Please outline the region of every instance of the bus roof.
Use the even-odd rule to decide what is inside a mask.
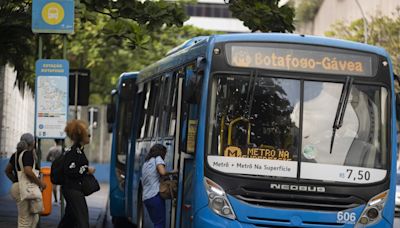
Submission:
[[[138,81],[142,81],[167,70],[172,69],[190,61],[194,60],[199,56],[206,56],[206,51],[208,46],[213,43],[228,42],[273,42],[299,44],[308,44],[313,45],[347,49],[372,53],[384,56],[389,58],[388,54],[383,48],[356,42],[349,41],[332,38],[317,36],[293,34],[281,33],[242,33],[238,34],[227,34],[196,37],[187,41],[168,52],[166,57],[147,67],[140,71]]]
[[[117,85],[117,89],[119,89],[122,82],[123,81],[127,79],[133,78],[137,78],[137,77],[139,74],[139,72],[137,71],[133,72],[125,72],[120,75],[118,81]]]
[[[125,72],[121,74],[119,78],[120,78],[120,80],[122,79],[133,78],[137,77],[139,73],[139,71],[135,71],[133,72]]]
[[[226,42],[230,41],[235,42],[235,41],[250,42],[273,42],[288,43],[307,44],[325,46],[337,48],[351,49],[361,51],[373,53],[385,56],[387,56],[387,52],[383,48],[362,43],[332,38],[320,36],[306,35],[297,34],[279,33],[243,33],[239,34],[225,34],[212,36],[214,37],[214,42]]]

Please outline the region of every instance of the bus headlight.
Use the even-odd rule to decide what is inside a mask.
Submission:
[[[361,226],[369,225],[373,224],[377,222],[382,218],[381,213],[384,207],[384,205],[387,199],[388,194],[388,190],[386,191],[381,193],[372,198],[368,203],[366,207],[362,213],[361,216],[358,221],[358,225],[363,225]]]
[[[227,197],[224,191],[219,185],[207,178],[204,178],[204,182],[206,190],[208,197],[208,205],[213,211],[219,215],[223,216],[230,219],[235,219],[236,217],[231,206]]]

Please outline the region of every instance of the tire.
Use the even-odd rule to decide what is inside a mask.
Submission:
[[[121,217],[113,217],[112,219],[113,227],[116,228],[134,228],[135,226],[130,222],[129,221],[127,218]]]

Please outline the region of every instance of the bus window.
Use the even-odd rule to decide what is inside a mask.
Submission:
[[[142,121],[140,127],[140,134],[138,134],[139,138],[141,139],[145,138],[146,123],[148,118],[148,110],[149,102],[151,87],[151,82],[147,82],[144,87],[146,88],[145,94],[144,101],[143,111],[141,112],[141,116],[140,120]]]
[[[338,104],[343,85],[342,83],[317,82],[305,82],[303,131],[302,146],[302,160],[306,162],[335,165],[341,165],[370,168],[383,169],[387,167],[386,160],[387,153],[386,150],[386,139],[386,118],[387,92],[385,88],[376,86],[367,85],[353,85],[345,113],[342,127],[336,131],[332,152],[330,152],[330,143],[332,139],[332,127],[337,106],[331,104]],[[319,122],[318,127],[313,123]]]
[[[157,103],[155,107],[155,124],[153,137],[161,137],[165,136],[164,123],[163,119],[165,114],[168,103],[168,97],[171,92],[168,87],[169,81],[169,74],[165,74],[161,79],[160,86],[160,91],[157,98]]]
[[[192,99],[191,101],[185,100],[183,101],[182,112],[182,135],[181,148],[184,148],[185,153],[195,153],[196,137],[197,130],[198,124],[198,105],[199,99]],[[196,75],[193,70],[193,65],[189,65],[185,70],[186,77],[186,83],[185,81],[186,86],[190,84],[189,80],[195,80]],[[198,91],[200,94],[195,94],[196,97],[201,97],[201,93],[199,89]],[[184,89],[184,92],[191,92],[189,91]],[[187,96],[184,93],[183,97]]]
[[[176,121],[177,115],[176,111],[177,107],[177,100],[178,82],[178,78],[179,78],[177,73],[175,73],[171,82],[171,90],[169,91],[173,91],[169,100],[170,107],[170,111],[167,118],[169,120],[168,129],[168,136],[174,136],[175,134]]]
[[[174,136],[169,134],[170,124],[170,116],[172,112],[176,112],[172,106],[172,101],[174,97],[176,92],[175,88],[175,84],[176,74],[174,73],[169,73],[165,75],[165,78],[163,86],[163,94],[160,98],[160,127],[158,131],[160,136],[164,137],[165,136]]]
[[[300,101],[300,81],[298,80],[271,78],[260,76],[248,75],[244,76],[234,75],[220,75],[214,79],[212,97],[215,97],[211,105],[211,111],[214,115],[211,119],[213,133],[211,154],[215,155],[231,157],[253,158],[273,160],[296,161],[298,156],[299,136],[299,128],[295,125],[299,117],[293,115],[294,106]]]
[[[149,138],[153,137],[154,128],[156,119],[155,117],[156,106],[158,105],[157,100],[159,94],[160,86],[160,81],[161,80],[157,79],[156,80],[151,82],[151,88],[148,106],[147,108],[146,123],[146,137]]]

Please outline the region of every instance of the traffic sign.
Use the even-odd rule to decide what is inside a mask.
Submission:
[[[65,134],[64,129],[67,121],[68,101],[68,90],[69,82],[68,78],[69,74],[69,62],[66,60],[60,60],[40,59],[36,61],[36,77],[35,100],[35,133],[38,138],[57,138],[61,139],[65,138]]]
[[[32,31],[35,33],[74,33],[74,0],[33,0],[32,11]]]

